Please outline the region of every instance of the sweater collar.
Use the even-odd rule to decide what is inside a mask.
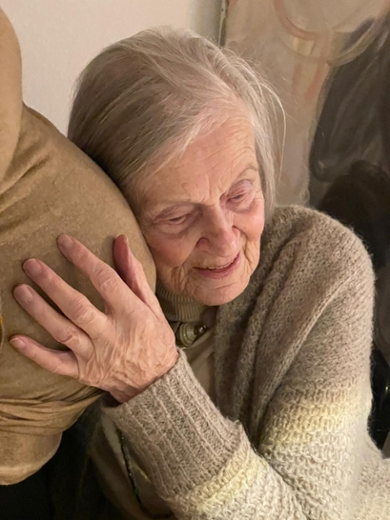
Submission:
[[[208,307],[205,305],[190,298],[184,296],[176,295],[167,290],[159,281],[157,281],[156,290],[156,295],[158,299],[165,316],[169,322],[200,322],[205,311]]]

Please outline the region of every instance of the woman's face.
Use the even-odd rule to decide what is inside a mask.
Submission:
[[[224,124],[207,135],[198,137],[179,158],[173,160],[155,174],[151,174],[137,190],[137,214],[142,231],[155,261],[158,278],[165,287],[173,293],[189,297],[208,305],[220,305],[231,301],[244,290],[259,261],[260,240],[264,225],[264,204],[256,156],[253,129],[245,117],[233,117]]]

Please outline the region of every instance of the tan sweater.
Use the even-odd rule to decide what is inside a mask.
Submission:
[[[11,293],[17,283],[30,282],[21,269],[23,260],[33,256],[44,260],[74,287],[84,293],[99,307],[102,303],[93,287],[59,252],[56,246],[56,239],[61,232],[72,234],[108,263],[112,263],[112,246],[114,237],[121,233],[128,235],[133,250],[145,267],[148,279],[154,287],[154,265],[134,217],[124,198],[110,180],[91,160],[64,137],[43,117],[23,105],[21,94],[21,70],[20,49],[11,25],[0,8],[0,484],[11,484],[21,481],[36,471],[53,456],[60,442],[62,432],[73,424],[85,408],[101,395],[100,391],[80,384],[75,380],[49,373],[16,351],[9,343],[9,337],[16,333],[24,333],[52,348],[63,348],[18,306]]]
[[[216,406],[212,402],[195,377],[183,355],[171,371],[141,394],[127,403],[105,410],[125,434],[130,448],[141,462],[160,496],[168,503],[178,519],[205,520],[245,519],[290,520],[387,520],[390,516],[390,460],[385,460],[369,438],[367,424],[371,403],[370,374],[371,329],[373,301],[373,276],[370,260],[360,241],[349,231],[324,215],[302,208],[278,209],[263,235],[260,264],[245,292],[232,302],[219,309],[215,334],[215,368]]]

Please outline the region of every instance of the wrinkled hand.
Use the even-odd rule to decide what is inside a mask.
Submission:
[[[172,368],[178,357],[174,334],[164,316],[157,299],[148,285],[142,266],[131,253],[126,237],[122,235],[115,240],[113,251],[114,259],[118,274],[76,240],[63,234],[58,240],[58,246],[61,252],[89,278],[105,302],[105,311],[101,312],[90,303],[88,299],[71,287],[43,262],[35,259],[27,260],[22,267],[26,273],[49,297],[63,313],[64,317],[56,311],[30,286],[23,284],[15,288],[14,297],[23,308],[60,343],[68,347],[69,351],[54,351],[45,347],[28,337],[19,335],[13,337],[10,342],[22,353],[49,371],[78,379],[81,383],[108,391],[118,402],[125,402],[143,390]]]

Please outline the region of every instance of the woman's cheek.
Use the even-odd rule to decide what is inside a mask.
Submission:
[[[245,236],[247,241],[252,242],[257,242],[260,240],[264,227],[264,214],[263,210],[261,206],[260,206],[254,210],[247,213],[242,214],[236,217],[235,221],[235,225],[241,232]]]
[[[158,268],[166,267],[171,268],[180,267],[190,257],[194,247],[191,240],[189,238],[181,237],[170,237],[165,235],[163,236],[157,236],[149,237],[145,236],[146,241],[151,251],[155,263]]]
[[[258,199],[253,210],[246,220],[247,232],[247,236],[252,240],[259,240],[261,236],[264,229],[265,218],[264,211],[264,206],[263,199]]]

